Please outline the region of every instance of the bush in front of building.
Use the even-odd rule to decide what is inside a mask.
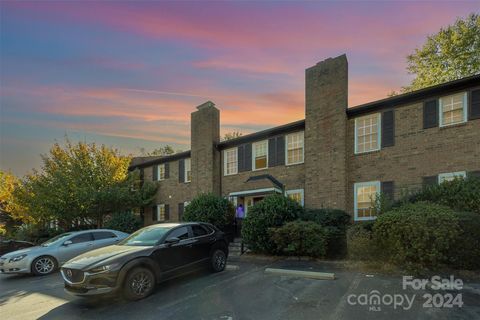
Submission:
[[[399,201],[396,205],[398,206],[406,202],[412,202],[427,201],[447,206],[459,212],[474,212],[480,215],[480,178],[470,176],[464,179],[458,178],[451,181],[442,182],[441,184],[429,186],[419,191],[414,193]]]
[[[392,210],[378,217],[373,226],[373,241],[381,253],[385,255],[387,261],[410,269],[419,270],[433,269],[448,264],[452,261],[450,254],[460,234],[458,219],[453,210],[445,206],[427,202],[419,202],[411,204],[406,204]]]
[[[13,237],[18,240],[27,241],[40,244],[51,238],[56,236],[66,231],[60,228],[56,229],[47,227],[40,224],[25,223],[17,227],[14,232]]]
[[[243,222],[242,229],[242,237],[245,244],[254,252],[270,253],[274,254],[277,253],[276,246],[272,241],[269,234],[269,229],[283,226],[285,223],[296,220],[303,213],[303,208],[295,201],[282,195],[270,195],[264,199],[248,209],[248,214]]]
[[[111,229],[128,233],[132,233],[137,230],[141,228],[143,224],[140,218],[131,212],[122,212],[114,214],[109,218],[105,224],[105,228]]]
[[[323,257],[327,251],[327,230],[317,223],[297,220],[295,221],[289,222],[280,227],[269,229],[269,235],[273,245],[275,246],[275,252],[282,254],[296,256]]]
[[[468,212],[457,213],[456,214],[460,228],[460,232],[454,246],[451,249],[450,256],[452,259],[452,267],[457,269],[476,270],[480,270],[480,215],[476,213]]]
[[[185,209],[182,218],[183,221],[188,221],[205,222],[210,223],[223,230],[228,226],[232,224],[234,219],[234,208],[231,202],[224,198],[211,193],[207,193],[205,194],[201,194],[195,197]]]
[[[378,249],[373,239],[373,229],[374,221],[366,221],[362,222],[359,222],[352,225],[348,228],[346,236],[348,257],[353,260],[364,260],[362,261],[376,260],[379,258],[377,253]]]
[[[343,258],[346,254],[347,250],[346,239],[346,231],[347,227],[351,222],[351,217],[343,210],[327,208],[320,209],[306,209],[300,216],[300,220],[314,222],[325,228],[327,232],[327,249],[326,256],[330,258]]]

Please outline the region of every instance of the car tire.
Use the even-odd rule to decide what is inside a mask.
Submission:
[[[227,261],[227,257],[225,251],[220,249],[214,249],[211,256],[210,263],[210,267],[213,272],[220,272],[224,270],[226,266]]]
[[[125,299],[134,301],[139,300],[145,298],[151,294],[155,290],[156,281],[155,277],[153,273],[150,269],[142,267],[137,267],[130,271],[125,279],[123,286],[123,295]]]
[[[39,276],[49,275],[50,274],[57,270],[58,267],[58,263],[55,258],[54,258],[50,256],[42,256],[38,257],[34,260],[33,261],[31,265],[31,270],[34,275]]]

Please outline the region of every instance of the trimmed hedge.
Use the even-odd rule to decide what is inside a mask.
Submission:
[[[459,269],[476,270],[480,269],[480,215],[476,213],[467,212],[463,213],[456,213],[460,228],[460,232],[454,246],[451,249],[450,255],[452,258],[452,267]]]
[[[376,244],[373,240],[373,229],[374,221],[366,221],[357,223],[349,227],[347,231],[347,250],[349,258],[355,260],[375,260],[379,258],[377,254],[378,250]]]
[[[257,252],[270,253],[277,253],[277,247],[270,238],[269,233],[270,228],[280,227],[286,223],[297,219],[304,210],[296,201],[282,195],[269,195],[260,202],[249,208],[248,213],[243,222],[242,229],[242,236],[243,240],[250,249]]]
[[[184,221],[193,221],[210,223],[222,230],[233,223],[234,217],[234,207],[228,199],[209,193],[206,194],[200,194],[191,201],[189,205],[185,207],[184,213],[182,219]]]
[[[143,224],[140,218],[134,214],[130,212],[123,212],[121,213],[117,213],[113,214],[111,218],[105,223],[105,228],[111,229],[128,233],[132,233],[137,230],[141,228]]]
[[[351,217],[345,211],[337,209],[326,208],[324,209],[306,209],[300,216],[300,220],[314,222],[324,227],[327,232],[327,249],[326,256],[332,258],[341,258],[345,256],[347,251],[346,236],[346,231],[347,227],[351,222]]]
[[[381,252],[386,255],[387,260],[398,265],[403,265],[410,268],[420,269],[436,268],[451,263],[450,251],[455,247],[455,243],[458,238],[460,231],[458,220],[453,210],[445,206],[426,202],[419,202],[412,204],[406,204],[390,211],[378,217],[373,226],[373,240]]]
[[[271,240],[275,246],[275,251],[283,254],[297,256],[324,257],[327,250],[327,230],[315,222],[297,221],[287,223],[281,227],[268,229]]]

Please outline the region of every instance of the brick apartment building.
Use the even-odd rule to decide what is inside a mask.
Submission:
[[[211,101],[198,106],[191,116],[191,150],[168,156],[132,160],[131,169],[139,168],[145,180],[160,181],[155,206],[143,209],[145,225],[160,221],[178,221],[189,201],[199,193],[211,192],[229,198],[236,204],[244,204],[247,216],[249,207],[270,193],[283,193],[295,199],[308,208],[332,207],[342,209],[350,213],[354,221],[375,219],[371,200],[378,192],[397,199],[405,192],[427,184],[438,183],[458,176],[475,175],[480,176],[480,75],[469,77],[354,107],[348,107],[348,65],[346,55],[322,61],[306,70],[306,93],[305,119],[226,141],[220,142],[220,112]]]

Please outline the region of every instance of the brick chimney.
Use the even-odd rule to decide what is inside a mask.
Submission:
[[[207,101],[197,107],[197,110],[191,114],[191,147],[192,195],[194,196],[200,193],[212,192],[219,195],[220,193],[220,172],[217,168],[220,166],[220,154],[216,147],[220,140],[220,113],[213,102]]]
[[[330,58],[316,64],[306,70],[306,98],[305,147],[305,206],[311,208],[331,207],[346,210],[347,183],[346,160],[346,134],[347,124],[346,109],[348,105],[348,64],[346,55],[342,55],[335,58]]]

